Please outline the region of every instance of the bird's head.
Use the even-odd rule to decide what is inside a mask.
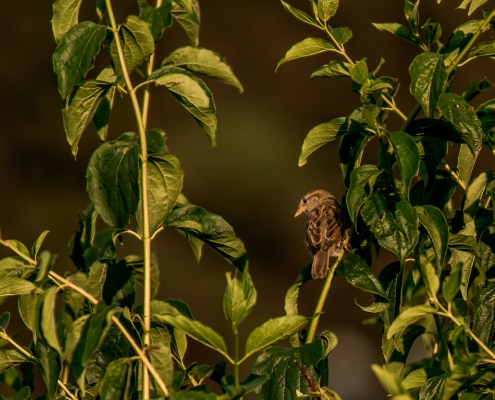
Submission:
[[[328,199],[337,199],[332,194],[325,190],[320,189],[314,190],[307,193],[301,198],[298,208],[296,212],[295,217],[296,217],[306,212],[306,215],[310,215],[311,212],[324,201]]]

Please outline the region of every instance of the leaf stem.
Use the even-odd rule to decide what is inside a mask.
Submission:
[[[434,315],[434,318],[437,329],[438,334],[441,347],[448,360],[448,363],[451,371],[454,367],[454,362],[452,356],[448,347],[446,338],[442,328],[442,326],[439,315]]]
[[[315,310],[313,319],[312,319],[305,344],[311,343],[314,339],[319,320],[322,313],[323,307],[329,292],[334,275],[336,270],[344,255],[345,250],[343,250],[339,256],[336,259],[333,264],[330,268],[317,304]],[[344,245],[344,249],[347,247],[347,246],[351,236],[350,233],[346,240]]]
[[[448,163],[444,160],[441,161],[443,162],[441,162],[444,167],[457,182],[465,191],[466,189],[466,185],[462,180],[458,174],[453,170],[451,168]]]
[[[152,375],[156,383],[167,397],[169,396],[169,392],[164,382],[156,370],[138,344],[134,340],[134,339],[121,322],[118,317],[112,315],[112,320],[124,335],[146,368]],[[98,304],[98,300],[82,288],[78,286],[54,272],[50,271],[48,275],[53,281],[58,281],[78,292],[95,305]]]
[[[235,389],[239,389],[239,335],[237,329],[235,329],[234,334],[234,371]]]
[[[141,344],[145,347],[150,345],[150,337],[149,332],[151,328],[151,248],[148,199],[148,153],[145,126],[139,104],[125,62],[125,60],[112,7],[110,0],[105,0],[110,21],[113,31],[120,62],[126,85],[129,91],[138,127],[140,141],[141,157],[141,201],[143,220],[142,232],[143,252],[143,260],[144,264],[143,273],[143,305],[144,331]],[[150,398],[150,382],[146,364],[143,370],[143,397],[146,399]]]
[[[58,384],[67,395],[73,400],[78,400],[69,390],[66,386],[62,381],[58,380],[57,382]]]

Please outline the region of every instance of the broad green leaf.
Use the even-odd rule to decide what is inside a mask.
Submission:
[[[438,208],[428,205],[415,207],[415,210],[418,215],[420,223],[427,231],[432,243],[439,265],[443,265],[446,254],[449,241],[449,228],[444,215]]]
[[[151,27],[152,34],[155,42],[157,42],[161,35],[164,29],[172,25],[172,10],[173,6],[171,0],[167,0],[161,3],[161,5],[157,8],[150,6],[146,0],[138,0],[139,8],[139,18],[144,21],[148,23]]]
[[[308,320],[306,317],[298,315],[289,315],[270,319],[261,325],[255,328],[249,335],[247,340],[245,349],[246,357],[252,354],[278,342],[288,337],[299,330],[307,324]]]
[[[148,202],[150,235],[152,235],[155,231],[161,227],[166,217],[175,205],[182,188],[184,174],[179,159],[171,153],[166,154],[154,154],[148,158]],[[143,226],[142,207],[141,202],[138,206],[137,219],[140,232]]]
[[[21,253],[27,257],[29,258],[30,257],[30,253],[26,246],[21,242],[17,240],[2,240],[2,244],[7,247],[12,249],[12,250],[18,254]]]
[[[28,361],[24,355],[20,354],[17,350],[11,349],[0,349],[0,373],[12,367],[24,362]]]
[[[471,20],[466,22],[455,28],[444,47],[441,51],[445,54],[453,53],[462,50],[469,42],[472,38],[475,33],[483,26],[484,20],[483,19],[479,20]]]
[[[89,270],[87,282],[85,286],[85,290],[95,298],[99,301],[102,299],[103,288],[107,275],[107,264],[103,262],[97,261],[91,265]]]
[[[445,373],[442,369],[434,367],[423,368],[417,369],[408,374],[406,378],[402,381],[404,388],[409,389],[421,387],[425,384],[428,379],[441,375]]]
[[[73,26],[65,35],[57,47],[53,55],[53,62],[54,70],[58,76],[58,83],[60,95],[64,100],[72,91],[74,86],[81,85],[87,73],[93,66],[95,58],[99,51],[101,41],[104,39],[106,32],[106,26],[94,23],[90,21],[85,21]]]
[[[459,263],[452,267],[449,277],[446,277],[442,285],[442,292],[443,296],[447,302],[452,302],[460,289],[461,281],[462,268],[462,264]]]
[[[41,364],[43,380],[44,380],[47,390],[47,400],[51,400],[55,399],[56,392],[58,387],[58,382],[61,369],[60,368],[60,363],[58,353],[54,350],[49,347],[45,347],[40,341],[36,345],[36,353],[38,354]]]
[[[424,24],[423,29],[423,36],[427,44],[431,45],[437,42],[440,38],[442,34],[442,31],[440,23],[432,23],[428,22]]]
[[[475,218],[478,212],[481,198],[483,195],[487,186],[495,177],[495,171],[487,171],[482,173],[473,180],[467,189],[463,205],[463,214],[465,226],[462,233],[468,235],[475,236],[476,234]]]
[[[470,5],[469,12],[468,10],[468,15],[471,15],[475,10],[488,1],[489,0],[463,0],[463,1],[459,7],[457,8],[466,9],[468,5]]]
[[[292,60],[317,54],[328,51],[336,51],[335,46],[331,43],[321,38],[309,37],[297,43],[290,48],[282,59],[278,63],[275,71],[284,63]]]
[[[168,324],[173,326],[173,327],[182,331],[190,337],[228,357],[226,344],[223,338],[216,332],[214,330],[198,321],[194,320],[183,315],[178,315],[164,314],[162,315],[156,314],[152,316],[152,320],[155,322]]]
[[[337,118],[328,122],[318,125],[309,131],[304,141],[298,163],[299,166],[306,164],[308,157],[316,150],[325,144],[349,132],[365,132],[366,126],[350,118]]]
[[[181,67],[190,71],[193,72],[201,73],[229,84],[235,87],[241,92],[243,91],[242,85],[234,74],[232,68],[226,63],[225,59],[218,54],[210,50],[203,48],[190,46],[186,46],[177,49],[170,53],[162,62],[161,66],[170,66]]]
[[[116,87],[116,85],[112,85],[101,98],[92,119],[98,135],[102,141],[106,140],[107,133],[109,125],[110,114],[112,109]],[[112,66],[106,66],[95,79],[112,83],[116,81],[116,77]]]
[[[366,59],[362,59],[353,66],[350,70],[350,74],[353,81],[361,85],[362,85],[367,81],[368,75],[368,67],[366,61]]]
[[[401,24],[397,23],[373,23],[374,26],[381,31],[389,32],[409,42],[420,45],[422,44],[421,40],[410,32],[407,27]]]
[[[350,77],[350,70],[351,66],[349,63],[338,61],[330,61],[329,64],[326,64],[316,70],[312,73],[311,78],[312,79],[316,77],[324,77],[343,78]]]
[[[348,252],[341,261],[336,272],[338,276],[346,278],[349,283],[358,288],[378,295],[387,298],[387,296],[379,280],[375,276],[369,265],[358,255],[354,253]]]
[[[447,140],[452,142],[461,144],[465,142],[464,138],[459,134],[452,124],[444,120],[429,118],[421,118],[411,122],[407,130],[410,135],[417,137],[425,137],[434,138],[442,140]]]
[[[395,132],[390,134],[390,138],[396,157],[397,163],[398,163],[402,179],[401,191],[403,192],[407,199],[409,199],[409,192],[411,181],[419,172],[420,154],[418,147],[412,137],[406,133],[402,132]]]
[[[215,214],[211,213],[200,207],[190,204],[183,207],[177,207],[168,215],[164,222],[164,227],[174,227],[195,237],[211,246],[225,258],[232,263],[242,271],[247,261],[246,251],[241,240],[235,236],[233,229],[223,218]]]
[[[479,154],[479,150],[473,153],[472,148],[466,144],[462,144],[460,147],[457,166],[460,179],[463,183],[464,182],[466,186],[470,180],[472,172],[473,171],[475,162]]]
[[[0,260],[0,278],[4,277],[19,278],[26,278],[34,272],[36,268],[28,263],[26,260],[19,256],[12,257],[7,257]]]
[[[475,333],[481,340],[485,344],[490,348],[493,340],[493,334],[495,330],[494,321],[495,323],[495,285],[489,283],[488,286],[478,285],[475,288],[475,292],[471,300],[473,304],[474,308],[473,324],[472,328]]]
[[[495,41],[492,41],[488,42],[482,42],[472,48],[469,53],[468,57],[470,58],[479,57],[494,56],[495,54]]]
[[[479,106],[477,110],[477,115],[479,118],[482,125],[482,129],[485,135],[492,133],[495,126],[495,100],[492,99],[486,102]]]
[[[483,140],[483,132],[481,128],[481,123],[472,107],[459,95],[452,93],[443,93],[438,100],[438,106],[444,116],[456,129],[461,135],[469,147],[472,153],[475,154],[478,152]]]
[[[318,0],[317,11],[318,9],[318,15],[320,19],[324,22],[328,21],[331,17],[335,15],[336,12],[339,5],[339,0]]]
[[[78,23],[78,15],[80,6],[82,0],[56,0],[53,4],[53,9],[52,28],[56,42],[59,43],[70,28]]]
[[[260,375],[268,375],[270,379],[255,391],[259,400],[293,400],[297,399],[297,391],[309,396],[310,391],[307,382],[301,373],[295,362],[296,360],[300,366],[307,365],[311,379],[317,379],[317,375],[313,366],[326,357],[325,347],[322,341],[317,339],[312,343],[295,348],[275,347],[271,347],[264,351],[256,360],[253,367],[253,373]]]
[[[333,28],[331,29],[331,33],[334,38],[338,43],[342,45],[346,43],[352,36],[352,32],[349,28],[345,27],[342,27],[338,28]]]
[[[88,164],[87,177],[87,190],[90,198],[97,212],[107,224],[113,227],[125,227],[129,222],[130,215],[135,215],[140,197],[139,180],[139,151],[137,135],[129,134],[124,134],[119,139],[102,144],[93,154]]]
[[[72,364],[74,352],[82,337],[83,337],[83,333],[88,322],[92,315],[90,314],[85,314],[75,320],[72,324],[71,328],[67,332],[64,353],[66,356],[69,363]]]
[[[50,347],[59,352],[60,352],[60,347],[57,336],[56,329],[56,323],[54,313],[55,308],[56,304],[56,295],[59,289],[57,286],[53,286],[48,288],[43,295],[43,302],[40,321],[41,329],[44,338]]]
[[[438,268],[438,264],[435,257],[435,252],[432,248],[423,251],[419,254],[420,249],[418,246],[415,251],[416,266],[420,272],[428,297],[436,299],[437,298],[437,294],[440,288],[440,282],[439,275],[437,272]]]
[[[223,304],[224,312],[227,320],[235,332],[242,321],[249,315],[256,303],[257,293],[256,291],[247,267],[243,270],[240,280],[235,275],[232,279],[231,273],[227,273],[227,288],[224,295]]]
[[[145,58],[154,52],[154,39],[152,34],[150,25],[135,15],[129,15],[125,24],[119,26],[118,31],[118,36],[121,43],[126,69],[129,74],[138,66],[140,65]],[[123,76],[123,71],[117,48],[115,37],[113,37],[109,50],[117,76],[118,75]]]
[[[174,369],[173,366],[170,348],[162,344],[158,344],[148,351],[149,356],[151,362],[159,374],[163,381],[168,387],[172,386]]]
[[[285,9],[295,17],[299,20],[310,25],[314,26],[319,27],[319,26],[314,19],[304,12],[300,10],[281,0],[281,2]]]
[[[120,358],[120,359],[113,361],[109,364],[99,390],[100,398],[103,400],[111,400],[123,398],[126,391],[128,376],[128,370],[130,366],[130,362],[125,358]]]
[[[483,231],[479,240],[480,258],[481,264],[481,268],[486,272],[495,266],[495,225],[490,223]],[[473,237],[469,237],[473,239]]]
[[[173,16],[185,30],[188,36],[192,46],[198,46],[198,39],[200,23],[200,15],[199,4],[197,0],[173,0]]]
[[[23,279],[4,276],[0,280],[0,298],[7,296],[22,295],[28,294],[32,292],[36,289],[36,286],[32,283],[28,281]]]
[[[419,222],[418,218],[413,208],[402,195],[399,201],[391,198],[387,199],[382,194],[372,194],[366,201],[361,209],[361,214],[365,222],[374,234],[381,246],[391,251],[397,255],[403,264],[407,256],[414,248],[418,242],[419,236],[418,228]]]
[[[376,364],[372,364],[371,368],[382,385],[389,395],[394,396],[393,399],[397,398],[395,396],[403,395],[407,395],[408,393],[399,379],[385,369]],[[409,396],[403,398],[412,400],[413,398]]]
[[[424,52],[415,57],[409,68],[409,72],[412,78],[410,89],[411,93],[421,105],[426,116],[428,117],[432,116],[441,95],[445,89],[448,77],[444,62],[444,57],[436,53]]]
[[[35,324],[35,316],[36,308],[32,305],[35,304],[39,294],[35,293],[29,293],[31,294],[26,294],[19,296],[18,301],[18,305],[19,313],[25,325],[34,333],[36,329]]]
[[[38,253],[41,247],[44,240],[50,231],[46,230],[45,231],[41,233],[39,237],[36,239],[31,248],[31,255],[36,261]]]
[[[163,130],[159,129],[151,129],[146,132],[146,135],[148,147],[148,154],[154,155],[152,154],[162,153],[164,154],[169,152],[165,142],[167,138],[166,134]]]
[[[99,260],[113,260],[116,256],[117,250],[115,245],[115,241],[118,236],[125,230],[122,229],[108,228],[101,231],[96,234],[93,241],[93,245],[86,250],[83,255],[85,264],[88,266],[88,270],[93,264],[93,263]]]
[[[164,86],[190,113],[207,135],[213,145],[217,144],[215,137],[217,126],[217,120],[215,114],[216,110],[212,95],[210,91],[201,79],[197,78],[188,71],[177,67],[163,67],[152,74],[149,79],[155,80],[156,84]]]
[[[82,86],[79,86],[66,102],[65,106],[62,112],[65,132],[73,154],[76,157],[78,150],[78,144],[84,130],[91,121],[102,100],[108,92],[112,86],[109,82],[94,80],[86,80]]]
[[[350,187],[350,176],[353,170],[361,165],[362,156],[366,145],[374,136],[373,134],[364,131],[362,132],[350,132],[342,136],[339,148],[340,164],[340,168],[342,176],[347,187]]]
[[[418,305],[407,309],[400,314],[393,322],[389,328],[387,334],[387,339],[391,339],[394,335],[399,334],[408,326],[417,320],[422,318],[427,315],[434,314],[437,312],[433,307],[426,305]]]
[[[452,254],[449,262],[453,267],[459,264],[462,266],[461,279],[461,292],[464,299],[467,300],[468,298],[468,286],[473,266],[475,259],[475,255],[468,252],[461,251],[454,249],[451,250]]]

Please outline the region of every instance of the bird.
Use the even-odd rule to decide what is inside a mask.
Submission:
[[[308,251],[313,257],[312,274],[312,279],[323,279],[327,274],[329,267],[330,257],[339,257],[344,250],[349,223],[349,219],[345,211],[338,202],[335,196],[325,190],[319,189],[308,192],[301,199],[295,217],[305,213],[308,218],[306,226],[306,233],[305,244]]]

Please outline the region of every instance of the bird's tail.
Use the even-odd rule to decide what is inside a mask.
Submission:
[[[312,267],[312,279],[324,279],[327,274],[329,266],[330,256],[330,251],[319,250],[314,256]]]

